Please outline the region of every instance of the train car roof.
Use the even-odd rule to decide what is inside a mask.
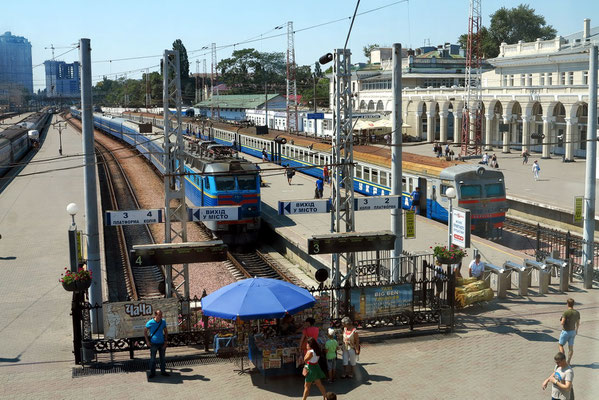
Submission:
[[[12,126],[0,133],[0,137],[2,137],[11,141],[16,138],[28,132],[28,129],[17,126]]]
[[[440,175],[440,179],[450,180],[454,180],[461,179],[469,177],[476,177],[480,178],[482,177],[493,178],[502,177],[503,173],[497,170],[492,169],[488,167],[476,164],[463,164],[450,167],[443,170]]]

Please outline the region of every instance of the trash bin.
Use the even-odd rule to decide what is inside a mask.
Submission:
[[[95,358],[95,349],[94,342],[91,340],[83,340],[82,343],[81,356],[82,363],[91,363]]]

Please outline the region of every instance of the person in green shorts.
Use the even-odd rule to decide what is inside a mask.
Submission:
[[[335,338],[335,330],[332,328],[328,328],[328,339],[325,344],[328,372],[329,378],[328,383],[332,383],[335,379],[335,370],[336,366],[337,350],[339,346],[337,341]]]
[[[568,344],[568,354],[567,363],[570,364],[573,355],[574,339],[578,332],[580,324],[580,313],[576,310],[574,310],[574,300],[571,298],[567,298],[567,310],[563,314],[560,320],[562,327],[562,331],[559,338],[558,351],[565,354],[564,347],[567,342]]]
[[[306,400],[309,394],[312,383],[315,383],[324,398],[326,392],[321,380],[326,377],[319,365],[318,361],[322,353],[321,349],[317,342],[312,336],[307,339],[307,350],[304,359],[305,363],[303,375],[305,376],[305,383],[303,395],[303,400]]]

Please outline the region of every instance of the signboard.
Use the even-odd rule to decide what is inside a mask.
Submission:
[[[405,213],[405,228],[404,230],[406,239],[412,239],[416,238],[415,225],[415,211],[411,210],[407,210]]]
[[[298,214],[327,213],[330,212],[331,209],[330,204],[330,200],[326,199],[321,200],[314,200],[292,201],[279,201],[279,215]]]
[[[139,266],[181,264],[218,261],[222,261],[227,259],[227,246],[220,240],[215,241],[176,243],[169,243],[149,245],[135,245],[130,252],[130,256],[131,264]]]
[[[459,208],[453,208],[452,213],[451,239],[452,244],[456,245],[463,248],[470,248],[471,229],[470,210],[463,209]]]
[[[401,196],[397,195],[391,195],[387,196],[375,196],[359,198],[354,198],[355,206],[354,211],[378,210],[387,209],[395,209],[400,208]]]
[[[237,220],[241,219],[241,207],[237,206],[222,206],[218,207],[212,207],[190,208],[188,210],[188,220],[193,222],[200,221],[228,221]]]
[[[162,209],[150,209],[146,210],[135,210],[113,211],[105,211],[105,226],[128,225],[134,225],[145,224],[160,223],[164,222],[163,217],[164,213]]]
[[[154,317],[154,313],[158,308],[162,311],[163,317],[166,321],[169,334],[178,332],[177,318],[180,313],[180,301],[176,298],[171,298],[167,299],[148,299],[144,301],[108,302],[103,304],[104,326],[104,337],[107,339],[114,339],[144,337],[144,329],[147,322]]]
[[[575,196],[574,201],[574,222],[577,223],[581,222],[583,219],[583,209],[584,197],[582,196]]]
[[[307,113],[307,119],[324,119],[324,113]]]
[[[388,250],[394,249],[395,239],[396,236],[390,231],[379,231],[381,232],[343,233],[336,233],[324,235],[316,235],[308,239],[308,254],[321,254],[340,253],[365,251]]]
[[[403,312],[411,311],[413,302],[413,288],[411,284],[402,284],[400,285],[395,285],[375,287],[364,287],[352,288],[350,296],[351,309],[353,314],[353,320],[360,320],[385,316],[396,315]]]
[[[152,133],[152,124],[150,123],[140,123],[139,126],[139,133]]]

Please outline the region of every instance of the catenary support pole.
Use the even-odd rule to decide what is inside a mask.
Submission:
[[[587,143],[585,184],[583,237],[584,241],[583,261],[584,273],[584,286],[587,290],[592,288],[593,274],[594,235],[595,223],[595,199],[596,177],[597,120],[597,46],[591,46],[590,51],[589,67],[588,76],[589,94]]]
[[[393,104],[392,113],[392,148],[391,152],[392,156],[392,195],[402,195],[402,94],[401,71],[401,44],[393,43],[392,70]],[[401,204],[403,204],[400,197],[400,208],[391,210],[391,230],[396,235],[394,248],[391,253],[393,261],[391,274],[393,282],[398,282],[400,275],[402,275],[400,258],[403,248],[402,211]]]
[[[84,173],[85,212],[86,222],[87,248],[87,268],[92,274],[92,283],[89,290],[89,303],[102,305],[102,281],[100,259],[98,221],[98,211],[96,181],[96,164],[95,160],[92,103],[91,66],[91,58],[90,39],[80,39],[81,84],[81,96],[83,149],[85,166]],[[92,333],[103,333],[101,308],[91,314]]]

